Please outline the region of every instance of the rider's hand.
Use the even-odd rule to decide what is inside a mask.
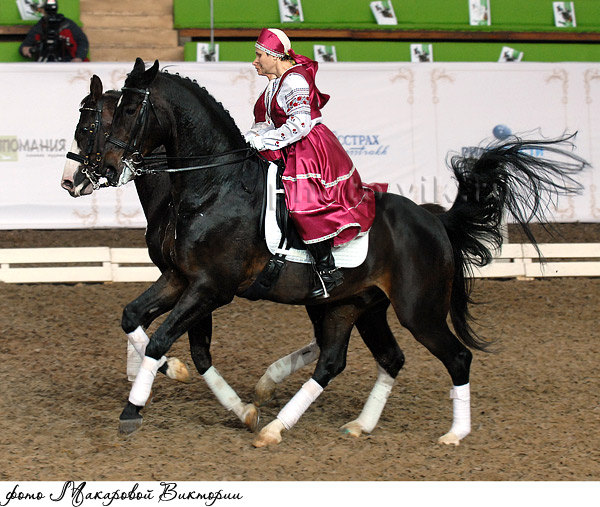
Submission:
[[[257,134],[253,136],[251,136],[247,139],[247,143],[252,147],[258,151],[262,151],[266,150],[266,149],[263,142],[261,137]]]

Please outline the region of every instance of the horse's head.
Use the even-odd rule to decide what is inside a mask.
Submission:
[[[95,75],[90,80],[90,93],[81,101],[80,116],[75,132],[75,137],[64,168],[61,182],[61,186],[66,189],[73,197],[91,194],[99,184],[100,176],[99,171],[107,133],[111,125],[114,112],[120,92],[113,91],[103,92],[103,86],[99,77]]]
[[[159,69],[159,61],[155,61],[153,66],[146,71],[143,59],[137,58],[133,69],[128,76],[122,89],[122,94],[114,114],[110,136],[108,137],[104,155],[103,175],[111,186],[123,185],[134,178],[136,174],[136,165],[141,162],[142,158],[162,143],[158,141],[160,121],[150,95]]]

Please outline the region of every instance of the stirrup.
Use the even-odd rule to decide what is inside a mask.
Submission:
[[[343,283],[343,274],[337,267],[332,269],[324,269],[316,272],[316,280],[315,286],[309,295],[311,299],[321,298],[326,298],[330,297],[330,292]]]

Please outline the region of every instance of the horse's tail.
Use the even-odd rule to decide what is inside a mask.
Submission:
[[[560,195],[571,195],[579,193],[583,187],[572,177],[586,166],[587,162],[572,153],[572,135],[552,140],[527,141],[514,137],[464,155],[453,155],[449,162],[458,183],[458,193],[451,209],[438,216],[445,227],[453,247],[455,267],[450,314],[455,331],[466,346],[484,351],[490,343],[476,334],[468,322],[472,320],[469,310],[471,299],[472,266],[485,266],[492,261],[493,251],[501,247],[503,240],[501,228],[504,213],[509,214],[523,230],[527,237],[540,253],[529,224],[534,218],[545,223],[548,206]]]

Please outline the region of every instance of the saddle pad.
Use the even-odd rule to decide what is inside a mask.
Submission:
[[[273,254],[278,253],[278,248],[281,238],[281,231],[277,223],[276,214],[276,177],[277,167],[274,163],[270,163],[268,170],[267,181],[267,198],[265,218],[265,232],[266,240],[269,251]],[[336,267],[351,268],[356,267],[363,263],[367,255],[368,250],[369,232],[367,231],[351,241],[340,246],[332,248],[332,252],[335,260]],[[286,260],[293,262],[311,264],[311,259],[310,254],[306,251],[292,248],[288,249],[284,246],[281,252],[287,255]]]

